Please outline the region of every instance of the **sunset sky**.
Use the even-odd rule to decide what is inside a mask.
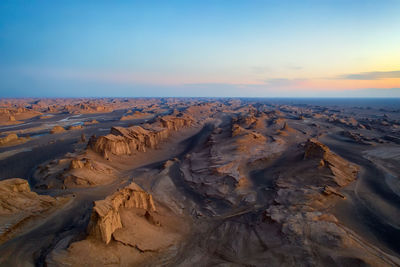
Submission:
[[[94,96],[231,96],[268,97],[400,97],[400,1],[357,0],[273,1],[242,0],[156,1],[35,1],[1,0],[0,5],[0,97],[71,97]]]

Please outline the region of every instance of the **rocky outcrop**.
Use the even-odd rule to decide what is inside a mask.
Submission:
[[[69,169],[71,170],[74,169],[78,169],[86,167],[91,168],[92,168],[92,165],[90,160],[88,159],[78,159],[76,158],[71,160]]]
[[[45,195],[39,195],[36,193],[31,191],[27,180],[16,178],[9,179],[0,181],[0,244],[20,232],[21,232],[23,227],[40,215],[42,215],[56,207],[66,202],[67,198],[55,198]]]
[[[56,134],[61,133],[66,131],[64,127],[60,126],[56,125],[58,126],[54,126],[50,132],[52,134]]]
[[[296,133],[296,130],[290,127],[287,122],[284,122],[282,128],[279,130],[277,132],[278,135],[286,136],[290,135],[288,134]]]
[[[182,240],[189,230],[189,225],[182,216],[174,214],[170,208],[163,205],[155,208],[152,196],[144,191],[134,182],[126,187],[119,190],[102,200],[95,202],[88,228],[89,235],[84,239],[70,244],[67,250],[58,251],[54,250],[46,260],[52,266],[109,266],[142,266],[144,260],[168,254],[177,250],[180,246]],[[156,263],[151,265],[160,265]]]
[[[83,129],[83,126],[81,125],[75,125],[71,126],[67,129],[70,130],[79,130]]]
[[[149,212],[154,212],[156,209],[152,196],[139,187],[136,183],[131,183],[131,184],[109,196],[105,200],[96,201],[94,205],[93,211],[89,225],[89,231],[91,235],[107,244],[111,241],[112,235],[114,231],[122,227],[120,212],[120,208],[134,208],[143,209]],[[149,214],[147,217],[151,217]]]
[[[315,139],[309,139],[306,144],[305,147],[304,158],[307,159],[322,159],[327,158],[330,151],[329,147],[321,143]]]
[[[231,137],[233,137],[246,133],[246,130],[244,128],[237,124],[233,124],[232,127],[231,133]]]
[[[109,135],[97,137],[96,136],[92,136],[89,140],[88,147],[89,147],[94,151],[99,153],[103,155],[104,158],[108,158],[108,154],[111,153],[115,155],[129,155],[131,154],[131,150],[129,146],[129,139],[126,139],[122,136],[117,136],[110,134]]]
[[[331,151],[327,146],[318,141],[314,139],[309,139],[305,146],[304,158],[314,160],[318,163],[319,167],[328,169],[335,183],[340,186],[344,186],[355,179],[359,171],[359,167],[355,165],[350,163],[337,155]]]
[[[94,119],[90,121],[86,121],[85,120],[84,125],[91,125],[100,123],[96,120]]]
[[[18,136],[15,134],[10,134],[0,139],[0,145],[2,145],[13,141],[18,140]]]
[[[268,222],[269,228],[275,228],[278,235],[285,237],[278,239],[280,243],[277,253],[287,255],[288,251],[297,251],[291,255],[294,261],[283,261],[282,265],[295,265],[295,262],[306,262],[311,266],[325,266],[327,257],[336,265],[341,265],[341,260],[353,258],[362,263],[379,261],[380,257],[370,257],[361,240],[353,233],[349,234],[349,229],[343,226],[333,214],[329,213],[329,208],[338,200],[346,197],[339,190],[357,177],[358,167],[335,154],[325,145],[315,139],[311,139],[306,142],[303,155],[305,160],[299,160],[295,154],[302,151],[294,153],[290,163],[291,168],[281,167],[275,183],[276,194],[264,214],[264,221]],[[274,231],[270,231],[272,236]]]
[[[0,181],[0,214],[4,215],[13,213],[21,211],[28,211],[30,212],[43,210],[48,208],[53,205],[56,200],[52,197],[43,195],[39,195],[34,192],[31,192],[28,182],[26,180],[18,178],[14,178]]]
[[[348,128],[359,129],[364,129],[365,127],[364,125],[360,124],[357,120],[352,117],[343,118],[339,118],[334,115],[328,119],[328,122],[335,124],[339,126],[343,126]]]
[[[12,106],[14,107],[0,107],[0,125],[10,125],[22,123],[25,120],[38,116],[42,115],[41,113],[27,108],[22,107],[18,107]]]
[[[342,135],[348,138],[353,142],[360,144],[367,145],[372,145],[371,141],[374,141],[370,138],[368,138],[363,135],[364,134],[348,131],[342,131],[341,134]]]
[[[240,115],[232,119],[232,124],[236,124],[246,129],[261,129],[265,126],[265,122],[268,117],[265,113],[252,109],[251,110]]]
[[[48,189],[51,188],[70,188],[81,187],[96,186],[111,183],[116,177],[116,170],[107,164],[92,159],[84,155],[71,154],[58,160],[54,160],[46,163],[39,166],[34,174],[34,177],[36,181],[36,187]]]
[[[20,144],[25,142],[29,140],[29,137],[18,137],[18,135],[16,134],[10,134],[2,138],[0,138],[0,147],[3,146],[8,146]]]
[[[151,125],[147,125],[147,129],[141,126],[133,126],[128,128],[120,127],[112,127],[110,132],[107,136],[93,137],[91,138],[88,145],[93,150],[101,154],[106,158],[108,158],[109,154],[120,155],[129,155],[136,151],[144,152],[149,148],[154,149],[162,141],[168,138],[172,131],[177,131],[182,128],[189,127],[192,123],[192,119],[185,117],[186,118],[171,117],[167,116],[160,119]]]
[[[169,130],[172,130],[177,131],[182,128],[191,126],[193,122],[193,119],[189,117],[176,117],[166,116],[161,118],[160,117],[159,121],[163,127]]]
[[[114,111],[112,107],[104,103],[97,103],[93,101],[84,101],[86,102],[81,102],[74,105],[67,105],[63,108],[71,114],[80,114],[99,113],[106,113]]]

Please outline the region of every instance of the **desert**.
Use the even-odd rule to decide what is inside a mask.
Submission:
[[[194,98],[128,99],[99,99],[88,102],[84,99],[23,99],[1,101],[2,108],[30,105],[32,110],[18,119],[19,123],[11,125],[7,120],[0,127],[5,145],[0,148],[1,196],[0,200],[2,228],[0,243],[0,266],[178,266],[209,265],[296,266],[300,262],[306,266],[395,266],[400,264],[399,238],[400,194],[398,165],[400,150],[398,142],[400,119],[398,110],[381,110],[369,107],[343,106],[334,101],[325,107],[311,104],[287,104],[284,100],[252,99],[200,99]],[[124,116],[139,108],[132,117]]]

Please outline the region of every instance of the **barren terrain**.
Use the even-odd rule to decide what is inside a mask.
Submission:
[[[102,99],[0,99],[0,266],[400,266],[400,107],[390,107],[331,102],[323,103],[261,99],[152,98],[106,98]]]

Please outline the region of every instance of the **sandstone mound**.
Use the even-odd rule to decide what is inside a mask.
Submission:
[[[359,170],[357,166],[348,162],[342,158],[331,152],[329,148],[325,145],[314,139],[309,139],[305,146],[304,159],[312,159],[318,161],[319,166],[329,170],[332,177],[337,185],[342,186],[346,185],[355,179]]]
[[[40,116],[41,121],[42,120],[49,119],[55,116],[53,115],[44,115]]]
[[[2,225],[0,229],[0,243],[4,242],[21,231],[28,226],[32,220],[38,219],[55,208],[67,202],[67,198],[55,198],[45,195],[39,195],[31,191],[27,181],[19,178],[9,179],[0,181],[0,224]]]
[[[101,240],[107,244],[111,241],[112,234],[118,229],[123,227],[121,222],[120,209],[125,208],[134,208],[143,209],[149,212],[153,212],[156,210],[152,196],[147,193],[134,183],[133,183],[109,196],[105,200],[96,201],[94,206],[90,224],[89,225],[89,234]]]
[[[127,186],[117,191],[103,200],[95,201],[92,214],[88,228],[89,236],[84,240],[72,243],[67,250],[62,253],[54,253],[48,257],[48,261],[52,262],[58,266],[66,266],[70,265],[74,266],[81,265],[89,266],[96,265],[116,265],[133,266],[140,265],[145,259],[164,254],[158,254],[167,250],[174,251],[176,246],[182,239],[188,230],[188,226],[181,218],[177,217],[161,207],[156,209],[155,204],[151,195],[147,193],[135,183],[132,183]],[[99,254],[108,256],[98,257]]]
[[[296,130],[290,127],[287,122],[284,122],[283,126],[282,127],[277,133],[278,135],[287,136],[291,134],[296,133]]]
[[[58,126],[54,126],[50,132],[51,134],[55,134],[62,133],[66,131],[64,127],[60,126],[56,125]]]
[[[96,120],[94,119],[90,121],[86,121],[85,120],[84,125],[91,125],[100,123]]]
[[[280,167],[277,171],[278,175],[275,181],[276,194],[271,204],[265,211],[263,220],[268,223],[265,227],[256,229],[259,233],[264,231],[264,235],[270,235],[264,239],[267,245],[273,245],[274,249],[265,255],[279,265],[295,265],[295,262],[307,262],[312,266],[318,266],[330,264],[340,265],[347,260],[356,262],[383,265],[387,264],[379,251],[371,253],[365,248],[364,241],[354,233],[339,223],[336,217],[327,211],[337,200],[344,197],[339,191],[341,187],[346,185],[355,179],[358,171],[358,167],[348,162],[334,153],[325,145],[314,139],[309,139],[306,144],[303,152],[304,160],[298,160],[297,152],[301,155],[301,151],[292,153],[292,157],[288,159],[291,169]],[[288,255],[292,251],[292,259],[280,259],[275,255]]]
[[[264,113],[255,109],[250,111],[248,112],[250,113],[240,114],[238,117],[233,120],[233,123],[236,123],[242,127],[246,129],[255,129],[259,130],[264,128],[265,126],[265,121],[267,120],[268,116]]]
[[[53,205],[56,200],[54,198],[47,196],[38,195],[30,190],[29,184],[26,180],[18,178],[9,179],[0,181],[1,199],[0,213],[4,215],[5,214],[10,214],[21,211],[39,211],[47,208]]]
[[[77,103],[73,105],[69,104],[65,105],[64,108],[68,113],[75,114],[80,114],[101,113],[105,113],[112,112],[113,110],[112,106],[107,103],[96,101],[86,101],[78,103]]]
[[[245,152],[250,153],[247,155],[251,155],[256,151],[251,151],[254,150],[258,150],[257,145],[260,147],[265,146],[267,142],[267,138],[263,135],[259,133],[255,132],[249,132],[239,137],[235,140],[236,147],[236,151],[241,152]]]
[[[0,125],[10,125],[22,123],[25,120],[38,116],[40,116],[42,113],[39,112],[31,109],[29,109],[22,107],[8,107],[6,108],[0,108]]]
[[[303,155],[304,159],[300,162],[295,154],[302,152],[294,152],[291,159],[290,163],[292,167],[289,169],[280,168],[278,177],[275,182],[277,189],[277,193],[274,201],[276,204],[273,209],[279,208],[281,213],[281,218],[285,218],[286,209],[291,208],[300,212],[307,211],[321,210],[328,205],[332,205],[332,199],[345,198],[339,191],[341,187],[345,186],[356,179],[359,169],[360,168],[335,154],[325,145],[314,139],[311,139],[306,142]],[[292,213],[290,216],[296,215]]]
[[[2,138],[0,138],[0,147],[5,146],[10,146],[20,144],[25,142],[29,140],[29,137],[18,137],[18,135],[16,134],[10,134]]]
[[[83,128],[83,126],[81,125],[75,125],[71,126],[67,129],[70,130],[82,130]]]
[[[232,127],[231,133],[231,137],[233,137],[243,134],[247,132],[244,128],[237,124],[233,124]]]
[[[131,112],[127,112],[127,114],[124,114],[120,119],[120,121],[133,120],[148,118],[151,118],[155,114],[144,112],[135,111],[132,115],[131,113],[132,111],[130,110]]]
[[[348,128],[359,129],[363,129],[366,128],[355,119],[356,118],[350,117],[345,117],[343,118],[337,117],[335,114],[328,119],[328,122],[335,124],[339,126],[343,126]]]
[[[349,131],[342,131],[341,134],[342,135],[350,139],[352,142],[365,145],[372,145],[371,141],[373,141],[372,139],[365,136],[360,133],[353,132]]]
[[[177,131],[182,128],[191,126],[193,120],[189,117],[175,117],[165,116],[152,124],[144,126],[133,126],[128,128],[118,127],[112,127],[110,134],[96,138],[92,137],[89,142],[88,146],[93,150],[101,154],[106,158],[108,158],[109,154],[120,155],[129,155],[136,151],[145,152],[147,148],[156,148],[158,144],[169,137],[172,131]]]
[[[83,154],[79,156],[71,155],[61,159],[52,161],[46,164],[39,166],[34,176],[37,181],[36,187],[51,188],[65,188],[84,187],[101,185],[110,183],[116,178],[116,171],[111,167],[106,164],[91,159]]]
[[[230,121],[225,122],[216,127],[203,146],[198,146],[195,151],[186,157],[181,164],[180,168],[184,175],[184,179],[189,187],[193,188],[193,191],[200,193],[210,199],[215,199],[214,203],[222,202],[226,205],[235,205],[253,203],[255,200],[255,192],[247,189],[251,187],[248,170],[251,163],[279,151],[269,143],[269,138],[257,131],[251,128],[247,129],[237,123],[241,123],[246,126],[241,120],[239,115],[239,120],[236,118]],[[218,207],[209,207],[207,212],[217,212]],[[249,121],[249,127],[253,123]]]

